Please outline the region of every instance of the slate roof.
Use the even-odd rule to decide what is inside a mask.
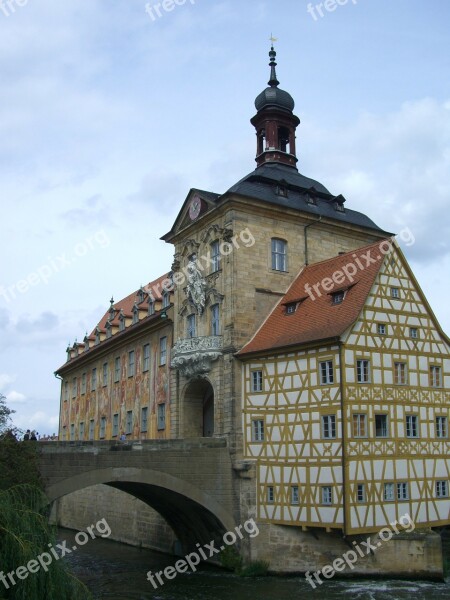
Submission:
[[[267,351],[326,340],[340,337],[357,319],[363,307],[384,259],[384,255],[380,250],[381,241],[336,257],[304,267],[291,285],[288,290],[250,341],[237,353],[238,358],[250,353]],[[342,270],[349,263],[353,264],[357,271],[352,279],[345,277],[343,283],[336,275],[337,284],[332,279],[333,275]],[[333,293],[346,290],[344,300],[339,304],[333,304]],[[286,314],[286,305],[298,303],[296,311],[292,314]],[[325,285],[321,285],[325,278],[331,278]],[[315,291],[314,284],[320,284]],[[367,265],[370,256],[372,262]],[[307,292],[311,288],[311,295]]]
[[[226,195],[233,193],[257,199],[261,201],[302,211],[316,216],[320,216],[374,230],[391,235],[389,232],[384,232],[370,219],[364,214],[354,210],[346,209],[342,213],[335,209],[336,202],[346,202],[342,196],[335,197],[322,184],[299,173],[296,168],[276,163],[268,163],[259,167],[239,181],[229,189]],[[285,184],[288,189],[288,197],[277,194],[277,186],[281,183]],[[308,197],[313,197],[315,204],[308,203]]]

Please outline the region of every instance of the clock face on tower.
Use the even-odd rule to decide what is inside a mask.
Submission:
[[[189,211],[189,215],[191,219],[191,220],[195,220],[199,215],[201,210],[202,204],[200,197],[196,196],[194,196],[190,204]]]

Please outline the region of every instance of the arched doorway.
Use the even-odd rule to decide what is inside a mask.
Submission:
[[[182,437],[188,438],[191,437],[212,437],[214,433],[214,391],[210,382],[205,380],[197,380],[190,383],[185,391],[183,401],[183,430]]]

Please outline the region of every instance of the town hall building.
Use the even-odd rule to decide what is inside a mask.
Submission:
[[[256,168],[222,194],[191,188],[170,231],[161,238],[174,247],[174,259],[163,276],[116,302],[112,299],[101,321],[83,341],[68,348],[67,362],[56,371],[62,382],[59,436],[65,441],[172,439],[215,437],[225,438],[233,462],[237,518],[241,523],[253,515],[262,533],[247,551],[248,557],[268,560],[276,571],[305,571],[327,547],[338,556],[348,535],[373,534],[408,512],[417,529],[449,525],[450,446],[448,427],[450,404],[450,340],[442,330],[392,234],[379,228],[369,217],[348,207],[346,199],[300,173],[297,166],[298,124],[292,96],[278,86],[276,52],[271,47],[269,86],[257,96],[252,121],[256,135]],[[410,550],[411,565],[422,563],[425,540]]]

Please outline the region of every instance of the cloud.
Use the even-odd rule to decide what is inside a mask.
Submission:
[[[17,403],[22,404],[26,403],[26,396],[14,390],[6,394],[6,396],[8,403],[13,403],[11,404]]]
[[[29,429],[37,431],[42,435],[51,434],[58,431],[59,420],[59,416],[54,414],[50,414],[43,411],[37,411],[29,415],[17,413],[14,417],[14,425],[24,430]]]
[[[5,373],[1,374],[0,372],[0,392],[5,392],[6,388],[12,383],[15,381],[16,377],[14,376],[9,375]]]
[[[57,329],[59,322],[59,317],[55,314],[49,311],[46,311],[41,313],[38,317],[32,320],[28,317],[21,317],[17,322],[15,328],[18,333],[26,333],[30,334],[38,332],[47,332]]]

